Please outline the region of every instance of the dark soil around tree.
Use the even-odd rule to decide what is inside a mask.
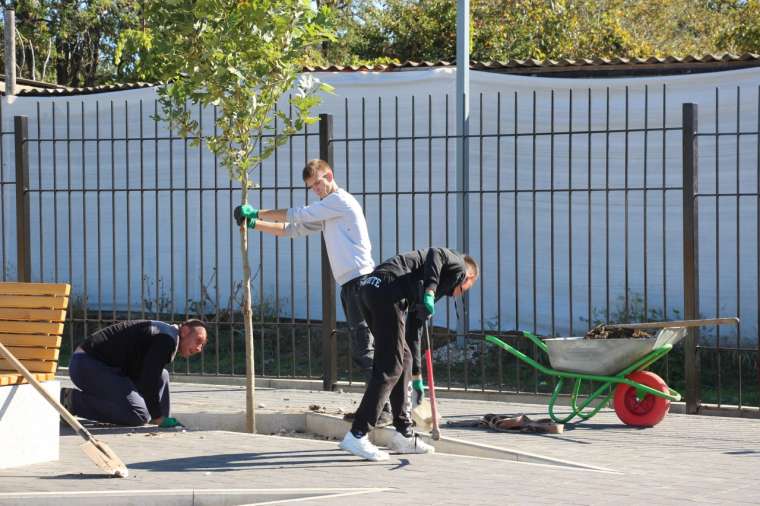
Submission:
[[[598,325],[587,332],[584,337],[587,339],[610,339],[633,338],[649,338],[654,336],[642,329],[637,329],[619,328],[602,324],[603,325]]]

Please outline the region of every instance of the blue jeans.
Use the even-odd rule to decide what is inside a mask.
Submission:
[[[133,381],[118,368],[112,367],[85,353],[74,353],[70,359],[69,374],[72,381],[80,390],[73,390],[71,400],[73,414],[90,420],[126,426],[137,426],[146,424],[152,419],[144,400]],[[169,375],[165,368],[162,372],[162,383],[160,393],[161,416],[169,416],[170,410]]]

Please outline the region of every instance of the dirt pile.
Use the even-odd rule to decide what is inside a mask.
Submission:
[[[619,328],[612,326],[601,324],[603,325],[598,325],[587,332],[584,337],[587,339],[610,339],[633,338],[649,338],[654,336],[642,329],[637,329]]]

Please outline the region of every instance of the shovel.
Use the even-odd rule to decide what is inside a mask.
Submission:
[[[113,451],[104,443],[98,440],[78,422],[76,418],[44,389],[39,382],[26,368],[4,345],[0,342],[0,355],[10,362],[24,377],[60,414],[66,421],[86,442],[80,446],[84,453],[101,469],[112,476],[124,478],[128,477],[128,470],[125,465]]]

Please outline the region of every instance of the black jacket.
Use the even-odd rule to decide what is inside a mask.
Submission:
[[[134,320],[121,322],[102,329],[88,337],[82,345],[83,350],[93,357],[112,367],[118,368],[134,382],[145,401],[150,414],[154,418],[161,416],[159,393],[164,366],[172,361],[178,348],[179,332],[177,328],[164,322],[148,320]]]
[[[396,284],[399,298],[406,298],[409,307],[419,302],[420,281],[424,290],[431,289],[435,291],[435,301],[444,296],[451,296],[454,289],[464,281],[466,276],[466,265],[464,261],[464,255],[451,249],[435,247],[400,254],[387,260],[375,268],[374,274],[390,275],[396,278]]]

